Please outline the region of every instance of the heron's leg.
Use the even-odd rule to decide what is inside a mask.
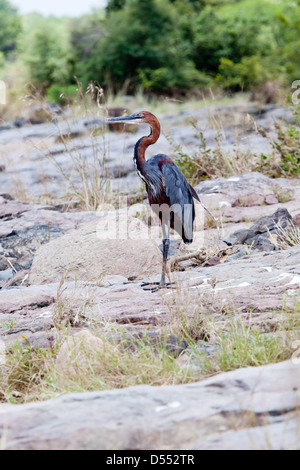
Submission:
[[[170,244],[170,218],[168,222],[168,227],[167,232],[165,225],[162,225],[163,235],[163,262],[161,280],[160,282],[143,283],[142,286],[144,290],[148,290],[154,293],[161,289],[165,289],[164,288],[168,289],[172,288],[172,284],[168,283],[166,283],[166,272],[168,256]],[[144,287],[148,286],[152,286],[151,285],[156,287],[146,288]]]
[[[170,244],[170,221],[169,219],[168,226],[168,231],[166,234],[166,229],[164,225],[162,226],[163,234],[163,260],[162,273],[161,280],[160,284],[162,288],[166,286],[166,272],[168,256]]]

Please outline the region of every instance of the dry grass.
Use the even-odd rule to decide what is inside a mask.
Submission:
[[[78,391],[101,390],[126,387],[143,384],[152,385],[177,384],[189,382],[192,378],[190,374],[185,371],[181,370],[175,359],[163,347],[159,350],[141,340],[136,339],[134,351],[127,347],[128,341],[124,339],[125,348],[122,341],[114,342],[102,336],[97,338],[99,346],[95,347],[95,341],[91,350],[89,342],[84,342],[78,345],[74,337],[75,347],[70,347],[67,342],[61,347],[65,349],[67,343],[68,360],[63,354],[64,367],[60,369],[58,361],[52,370],[51,379],[47,386],[55,390],[55,394],[68,391]]]
[[[6,355],[6,363],[0,367],[0,402],[20,403],[39,400],[38,396],[42,398],[40,385],[43,381],[48,368],[48,364],[52,362],[52,355],[55,351],[45,351],[37,350],[31,347],[24,348],[18,344],[14,344]]]
[[[257,318],[253,322],[251,311],[241,313],[234,305],[224,304],[215,298],[214,289],[216,284],[213,278],[211,282],[212,291],[204,296],[199,295],[199,302],[192,301],[189,297],[191,291],[187,289],[179,289],[173,292],[172,300],[168,300],[166,304],[169,314],[168,327],[171,332],[186,339],[189,344],[188,350],[184,353],[185,359],[184,363],[192,370],[196,371],[200,369],[202,378],[222,372],[226,372],[244,367],[257,367],[290,359],[294,352],[293,345],[300,340],[300,304],[297,298],[294,299],[294,306],[272,314],[273,319],[270,324],[265,324],[263,320],[258,322]],[[207,347],[211,348],[215,351],[208,356],[204,348]]]
[[[100,131],[97,124],[89,131],[90,144],[92,151],[92,158],[89,162],[81,151],[80,144],[74,144],[70,138],[72,133],[68,120],[64,115],[64,121],[68,126],[69,132],[62,133],[59,122],[54,123],[58,132],[59,138],[72,165],[73,170],[71,176],[67,173],[54,155],[50,152],[46,155],[56,166],[67,183],[70,189],[72,198],[78,198],[85,210],[96,210],[102,204],[110,200],[111,194],[110,183],[105,166],[105,162],[108,157],[109,150],[106,135],[106,129],[105,124]],[[107,115],[107,110],[101,103],[103,96],[103,90],[99,87],[92,87],[87,91],[96,96],[99,107],[96,115],[104,122]],[[85,117],[91,117],[91,113],[89,103],[79,86],[79,95],[81,99],[82,106],[85,111]]]
[[[195,380],[194,376],[187,371],[181,369],[176,361],[164,347],[159,350],[141,340],[135,340],[135,350],[124,346],[121,341],[113,342],[100,334],[82,341],[79,337],[73,336],[71,330],[60,330],[60,341],[52,351],[45,351],[30,349],[23,350],[19,345],[13,347],[7,357],[6,365],[2,369],[0,389],[0,401],[16,403],[48,399],[63,393],[79,392],[122,388],[141,384],[158,385],[186,383]],[[122,330],[118,330],[119,335]]]
[[[278,198],[278,202],[283,204],[284,203],[290,202],[294,197],[294,191],[290,189],[278,187],[275,187],[274,189],[274,193],[277,197]]]
[[[300,228],[295,225],[292,221],[289,221],[285,227],[278,225],[276,227],[276,234],[270,234],[270,239],[277,249],[282,250],[288,249],[293,246],[300,245]]]
[[[78,201],[82,209],[90,211],[95,210],[102,204],[110,202],[116,198],[111,192],[111,182],[105,165],[109,155],[109,145],[105,123],[107,112],[103,91],[100,86],[91,85],[84,94],[78,82],[78,98],[76,104],[62,109],[58,119],[55,110],[48,106],[43,97],[34,88],[32,94],[25,97],[27,103],[42,111],[44,116],[53,125],[55,138],[35,139],[27,138],[26,145],[37,151],[40,157],[41,163],[47,158],[55,166],[65,186],[65,196],[60,199],[65,202]],[[87,120],[95,121],[83,135],[75,135],[71,125],[70,114],[73,120],[82,116]],[[51,195],[47,186],[47,180],[44,176],[41,165],[41,173],[40,178],[44,183],[44,196],[39,197],[40,201],[51,200]],[[25,192],[24,186],[18,180],[15,185],[19,196],[22,200],[32,200],[31,196]],[[62,150],[57,152],[52,150],[54,142],[62,144]],[[88,158],[85,151],[88,146]]]
[[[167,343],[153,343],[140,336],[135,337],[133,346],[124,331],[119,325],[107,323],[103,324],[95,323],[78,334],[76,328],[62,326],[57,323],[54,332],[57,341],[50,350],[43,350],[30,347],[24,348],[17,344],[11,347],[6,355],[6,363],[0,367],[0,402],[20,403],[45,400],[63,393],[103,390],[144,384],[151,385],[168,385],[195,382],[212,375],[244,367],[259,366],[282,361],[291,357],[295,352],[293,345],[300,340],[300,312],[299,303],[295,298],[295,308],[275,313],[283,317],[276,330],[266,335],[264,325],[259,326],[251,322],[251,312],[242,319],[240,313],[225,306],[221,308],[212,295],[205,300],[199,298],[199,305],[195,304],[192,310],[190,301],[185,290],[178,288],[169,301],[169,317],[168,326],[162,333],[167,339],[171,333],[186,340],[189,346],[180,358],[176,359],[167,347]],[[213,353],[208,355],[203,348],[203,344],[213,348]]]

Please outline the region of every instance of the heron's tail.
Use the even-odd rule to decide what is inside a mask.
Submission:
[[[189,186],[191,194],[193,197],[194,198],[199,202],[201,202],[199,197],[195,189],[190,185]]]

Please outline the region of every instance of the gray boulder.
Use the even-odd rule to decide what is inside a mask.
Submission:
[[[278,227],[285,228],[292,219],[292,217],[286,208],[279,208],[273,215],[261,217],[257,222],[248,229],[244,229],[236,231],[228,237],[224,238],[223,240],[228,246],[242,244],[246,244],[262,251],[274,251],[276,248],[269,238],[271,233],[273,235],[278,232]]]

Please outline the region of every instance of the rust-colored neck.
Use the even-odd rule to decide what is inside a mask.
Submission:
[[[150,124],[151,128],[151,132],[149,136],[142,137],[137,143],[135,147],[134,160],[138,171],[143,172],[144,165],[146,160],[145,159],[145,155],[147,148],[151,145],[156,143],[160,135],[160,125],[158,120],[156,120],[156,122],[152,124],[153,123]]]

